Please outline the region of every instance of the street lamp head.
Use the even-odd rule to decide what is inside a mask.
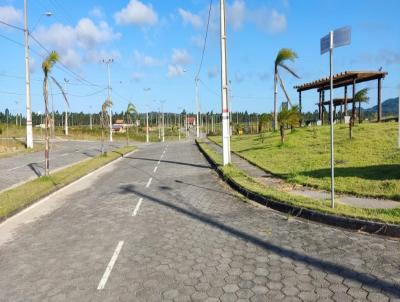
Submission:
[[[50,17],[54,14],[50,11],[46,11],[44,14],[45,16]]]

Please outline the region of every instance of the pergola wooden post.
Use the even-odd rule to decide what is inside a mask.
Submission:
[[[354,78],[352,86],[352,100],[353,98],[352,107],[352,113],[351,120],[352,126],[354,126],[355,114],[355,95],[356,85],[356,81]]]
[[[302,110],[302,98],[301,91],[299,91],[299,111],[301,114]]]
[[[324,114],[325,108],[324,104],[325,98],[325,92],[326,91],[322,90],[322,96],[321,111],[321,115],[322,119],[321,117],[322,126],[324,123]]]
[[[319,113],[319,118],[321,121],[322,124],[322,92],[320,89],[319,94],[319,107],[318,105]]]
[[[347,105],[347,84],[344,88],[344,116],[348,115],[347,114],[347,108],[348,110]]]
[[[378,107],[377,118],[378,122],[380,122],[382,117],[382,112],[381,95],[381,82],[382,78],[378,78],[378,101],[377,99],[378,105],[377,103]]]

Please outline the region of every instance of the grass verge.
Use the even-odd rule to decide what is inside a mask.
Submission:
[[[293,195],[273,188],[267,187],[263,185],[247,175],[246,173],[231,164],[227,166],[222,166],[222,157],[210,148],[203,142],[198,141],[201,149],[213,160],[217,167],[223,174],[224,178],[229,179],[247,190],[271,200],[317,211],[329,214],[361,219],[366,220],[375,221],[393,224],[400,224],[400,208],[394,209],[368,209],[356,208],[336,202],[336,209],[331,209],[329,201],[320,201],[308,197]]]
[[[335,188],[337,192],[359,196],[365,196],[396,200],[400,200],[400,151],[397,147],[397,123],[390,122],[386,123],[368,123],[358,124],[354,127],[353,140],[348,139],[348,126],[341,124],[335,125]],[[288,129],[285,143],[281,145],[279,132],[270,132],[260,135],[253,135],[233,136],[231,140],[231,148],[237,154],[260,168],[284,179],[289,182],[325,190],[330,190],[330,127],[325,125],[320,127],[307,127],[295,129],[291,134]],[[221,137],[209,137],[216,143],[221,144]]]
[[[38,200],[63,187],[91,172],[120,157],[134,150],[135,147],[128,146],[109,152],[105,155],[99,155],[93,158],[76,164],[54,173],[47,177],[41,177],[23,184],[15,188],[0,193],[0,221],[1,221],[9,217]]]

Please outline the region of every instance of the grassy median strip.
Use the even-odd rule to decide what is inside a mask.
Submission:
[[[366,209],[353,207],[336,202],[336,209],[331,209],[329,201],[320,201],[307,197],[291,194],[263,185],[247,175],[247,174],[233,165],[222,166],[222,157],[209,147],[204,142],[199,142],[200,146],[216,164],[218,169],[223,173],[224,177],[233,181],[247,190],[262,196],[268,199],[300,207],[318,211],[325,213],[348,217],[394,224],[400,224],[400,208],[392,209]]]
[[[54,173],[47,177],[41,177],[23,184],[15,188],[0,193],[0,221],[12,215],[36,201],[61,188],[108,163],[134,150],[136,147],[128,146],[106,153],[106,155],[99,155],[91,159],[73,165]]]

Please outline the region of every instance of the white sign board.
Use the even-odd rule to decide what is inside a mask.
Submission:
[[[333,33],[333,42],[332,40],[333,45],[331,45],[330,34],[330,33],[322,38],[321,37],[320,44],[320,50],[321,54],[323,54],[328,51],[329,51],[330,48],[335,48],[343,46],[348,45],[351,43],[351,27],[347,26],[334,30]]]

